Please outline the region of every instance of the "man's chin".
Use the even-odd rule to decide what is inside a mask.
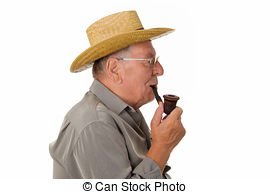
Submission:
[[[153,101],[155,99],[154,95],[150,97],[149,100],[148,100],[144,103],[146,104]]]
[[[141,106],[140,107],[144,105],[150,103],[148,102],[152,102],[155,98],[155,97],[152,91],[150,92],[152,93],[145,94],[143,100],[142,102],[141,100]]]

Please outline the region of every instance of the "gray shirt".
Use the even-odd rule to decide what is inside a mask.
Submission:
[[[53,178],[147,178],[151,179],[156,178],[163,178],[170,177],[165,173],[171,168],[166,165],[163,175],[158,165],[152,159],[145,157],[151,145],[151,136],[147,125],[142,114],[139,110],[135,110],[124,102],[98,81],[94,80],[89,92],[86,93],[83,99],[68,112],[61,127],[57,140],[50,144],[49,149],[54,162]]]

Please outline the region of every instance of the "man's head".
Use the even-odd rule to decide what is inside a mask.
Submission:
[[[91,46],[80,54],[73,62],[70,68],[70,72],[79,72],[93,66],[94,62],[104,57],[109,55],[114,52],[118,51],[131,45],[149,40],[157,39],[174,31],[173,29],[167,28],[158,28],[144,29],[144,28],[136,12],[137,11],[125,11],[117,13],[105,17],[97,21],[91,25],[87,29],[87,35]]]
[[[135,60],[138,59],[152,59],[156,57],[156,52],[152,45],[151,41],[146,41],[134,44],[124,49],[110,55],[102,59],[94,65],[93,70],[94,77],[100,81],[104,84],[114,93],[118,96],[124,101],[135,109],[135,110],[154,99],[154,95],[150,86],[153,85],[157,85],[158,83],[157,77],[163,74],[164,71],[160,63],[157,60],[156,63],[151,65],[148,60]]]
[[[144,29],[144,28],[136,12],[137,11],[123,11],[105,17],[97,21],[88,27],[87,31],[87,35],[91,46],[79,55],[73,62],[70,68],[70,72],[79,72],[93,66],[93,76],[100,81],[124,101],[135,109],[136,109],[154,99],[154,95],[149,85],[157,85],[157,76],[163,75],[163,69],[158,61],[151,65],[151,61],[156,61],[156,53],[151,43],[151,40],[158,38],[174,31],[173,29],[167,28],[158,28]]]

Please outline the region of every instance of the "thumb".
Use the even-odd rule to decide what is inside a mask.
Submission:
[[[158,126],[161,122],[162,118],[163,110],[164,112],[163,107],[163,103],[161,102],[160,101],[159,106],[156,110],[152,119],[151,124],[151,128]]]

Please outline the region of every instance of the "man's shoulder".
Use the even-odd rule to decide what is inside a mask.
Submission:
[[[81,101],[74,105],[66,115],[65,119],[69,121],[72,125],[75,128],[80,131],[84,129],[92,123],[101,121],[104,122],[112,122],[114,113],[105,106],[91,91],[90,91],[86,93]]]
[[[102,123],[108,125],[108,122],[112,128],[115,128],[114,119],[112,115],[115,114],[109,110],[93,93],[87,92],[81,101],[74,105],[66,115],[61,127],[58,137],[56,141],[50,144],[50,152],[53,158],[58,161],[62,161],[66,159],[65,158],[69,156],[73,149],[77,141],[81,135],[84,130],[96,130],[94,126],[102,124]]]

